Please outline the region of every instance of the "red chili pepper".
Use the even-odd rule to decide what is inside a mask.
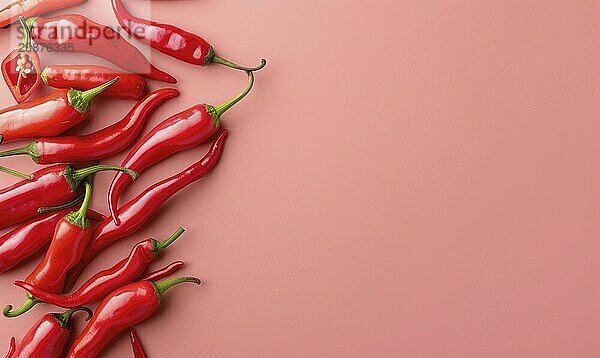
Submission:
[[[74,135],[70,136],[38,138],[26,146],[1,152],[0,157],[15,155],[29,155],[35,163],[44,164],[98,160],[110,157],[122,151],[129,146],[142,130],[146,121],[157,107],[169,99],[179,95],[179,91],[171,88],[165,88],[154,91],[137,103],[125,117],[115,124],[95,132],[81,136]]]
[[[156,283],[152,283],[148,281],[140,281],[129,284],[113,292],[103,300],[95,311],[94,316],[72,345],[67,355],[68,358],[89,358],[97,356],[113,338],[130,327],[140,323],[152,316],[157,310],[164,294],[168,289],[176,285],[187,282],[201,284],[199,279],[192,277],[182,277]]]
[[[11,357],[14,353],[16,349],[16,341],[14,337],[12,337],[10,343],[9,350],[6,355],[5,358],[11,358]]]
[[[246,71],[253,71],[262,69],[266,64],[266,60],[262,58],[260,66],[252,68],[244,67],[224,59],[216,55],[214,49],[206,40],[199,36],[172,25],[160,23],[136,17],[127,11],[121,0],[112,0],[112,4],[114,12],[121,26],[131,35],[148,44],[153,48],[165,54],[191,64],[203,66],[213,63],[218,63],[233,68]]]
[[[160,280],[180,270],[184,266],[184,262],[180,261],[176,261],[166,266],[148,274],[140,279],[154,282],[155,281]]]
[[[0,27],[5,27],[19,20],[19,17],[28,17],[50,12],[60,9],[76,5],[85,1],[86,0],[40,0],[36,3],[32,5],[32,1],[28,0],[14,0],[6,4],[0,9]]]
[[[146,358],[148,357],[143,346],[141,341],[136,331],[132,326],[130,329],[130,340],[135,358]]]
[[[139,173],[167,157],[176,153],[199,145],[204,142],[218,131],[221,125],[221,116],[225,112],[248,94],[253,86],[254,78],[253,72],[248,72],[249,84],[242,93],[221,105],[215,107],[207,104],[196,105],[165,120],[152,129],[147,135],[140,139],[123,161],[122,166],[132,169]],[[124,176],[116,175],[109,188],[108,195],[109,209],[115,223],[119,226],[119,220],[116,215],[119,198],[125,189],[131,182]]]
[[[68,310],[63,313],[51,313],[43,315],[26,334],[15,350],[13,354],[6,357],[15,358],[44,358],[61,357],[64,353],[71,331],[71,318],[74,313],[78,311],[85,311],[88,315],[86,321],[91,319],[93,313],[90,309],[83,307],[79,307]]]
[[[154,67],[137,48],[130,43],[120,34],[110,27],[97,23],[84,16],[77,14],[68,14],[49,18],[36,17],[28,19],[27,22],[32,29],[32,38],[38,45],[49,46],[64,46],[71,52],[82,52],[108,60],[124,70],[142,75],[149,78],[169,83],[177,83],[176,79],[170,75]]]
[[[7,141],[30,139],[42,136],[56,136],[81,123],[88,118],[90,106],[92,99],[117,81],[118,77],[93,89],[82,91],[72,89],[66,90],[58,90],[48,95],[13,106],[0,111],[0,142]]]
[[[123,170],[136,177],[136,173],[128,169],[109,165],[97,165],[80,169],[76,169],[69,165],[60,164],[43,168],[30,175],[18,174],[27,179],[0,190],[0,230],[33,218],[39,214],[40,208],[59,206],[77,199],[80,194],[80,186],[83,180],[96,172],[108,170]],[[3,172],[6,169],[0,168]]]
[[[139,75],[131,73],[118,71],[107,67],[91,65],[51,65],[45,67],[41,73],[40,76],[45,85],[61,89],[65,89],[74,88],[80,90],[85,90],[93,88],[115,77],[120,77],[119,82],[109,88],[100,95],[102,96],[130,100],[138,100],[142,98],[146,91],[147,84],[143,77]]]
[[[52,239],[55,227],[59,220],[72,210],[67,208],[62,210],[40,215],[6,233],[0,237],[0,273],[5,272],[11,269],[36,253],[48,244]],[[89,218],[96,221],[101,221],[105,219],[105,216],[91,210],[87,213]]]
[[[24,30],[22,43],[7,56],[2,62],[1,67],[3,77],[16,101],[20,103],[26,100],[38,89],[41,84],[39,76],[39,72],[41,68],[39,56],[36,52],[31,50],[31,40],[27,26],[23,18],[19,18]]]
[[[116,241],[135,233],[148,220],[156,213],[162,204],[179,191],[208,174],[217,164],[222,154],[229,130],[224,129],[215,141],[208,152],[202,159],[178,174],[154,184],[119,209],[117,214],[122,224],[118,226],[109,218],[100,223],[96,229],[91,243],[80,262],[68,273],[65,288],[70,289],[85,267],[102,249]]]
[[[164,241],[160,242],[153,239],[148,239],[137,244],[131,251],[128,257],[122,260],[110,268],[99,272],[87,281],[78,289],[72,293],[67,295],[56,294],[55,291],[48,291],[29,282],[21,281],[16,281],[15,285],[24,289],[31,295],[47,303],[62,307],[69,308],[88,305],[105,297],[113,291],[140,278],[151,262],[155,260],[159,254],[178,238],[184,232],[184,228],[179,228],[174,234]]]

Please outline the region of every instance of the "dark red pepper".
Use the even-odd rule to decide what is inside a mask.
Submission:
[[[41,317],[25,335],[12,354],[7,357],[14,358],[50,358],[63,356],[71,331],[71,318],[74,313],[78,311],[84,311],[88,314],[86,321],[91,319],[93,313],[90,309],[83,307],[79,307],[68,310],[63,313],[49,313]]]
[[[99,224],[94,233],[93,239],[81,260],[68,274],[65,287],[69,291],[87,264],[103,249],[114,242],[135,233],[148,220],[156,213],[162,204],[179,191],[208,174],[217,164],[222,154],[229,130],[224,129],[214,142],[209,151],[202,159],[178,174],[152,185],[118,210],[117,215],[122,224],[117,226],[112,219],[108,218]]]
[[[176,79],[170,75],[154,67],[137,48],[130,43],[120,34],[110,27],[97,23],[84,16],[77,14],[69,14],[48,18],[37,17],[26,20],[32,30],[32,38],[37,44],[47,46],[67,46],[69,51],[87,53],[107,60],[127,71],[139,74],[149,78],[169,83],[177,83]]]
[[[123,161],[122,166],[132,169],[139,173],[169,156],[181,151],[201,144],[217,132],[221,126],[221,117],[225,112],[248,94],[253,86],[254,78],[253,72],[248,72],[249,80],[248,86],[242,93],[221,105],[215,107],[207,104],[196,105],[165,120],[155,127],[141,139],[137,143]],[[117,174],[110,185],[108,193],[109,209],[115,223],[119,226],[119,220],[116,214],[119,198],[125,189],[131,182],[128,178]]]
[[[20,103],[26,100],[38,89],[41,84],[39,76],[41,67],[38,53],[32,50],[31,45],[31,40],[27,26],[23,18],[19,19],[24,29],[23,41],[2,61],[1,68],[3,77],[16,101]]]
[[[56,224],[72,210],[67,208],[58,211],[42,214],[20,225],[14,229],[0,236],[0,273],[7,271],[24,261],[39,251],[49,243],[52,239]],[[89,209],[88,216],[91,220],[99,221],[105,220],[105,216]]]
[[[94,316],[72,345],[67,355],[68,358],[87,358],[96,357],[112,339],[132,326],[138,324],[151,317],[157,310],[165,292],[170,288],[176,285],[187,282],[201,284],[199,279],[192,277],[182,277],[154,283],[147,281],[140,281],[129,284],[113,292],[102,301],[94,312]]]
[[[180,261],[176,261],[164,267],[150,273],[141,278],[141,280],[145,280],[154,282],[155,281],[160,280],[180,270],[184,266],[184,262]]]
[[[146,358],[148,357],[146,353],[142,343],[136,331],[132,326],[130,329],[130,340],[132,347],[133,353],[135,358]]]
[[[145,94],[147,85],[145,80],[142,76],[132,73],[118,71],[107,67],[92,65],[51,65],[45,67],[39,76],[45,84],[45,85],[61,89],[67,89],[72,88],[80,90],[88,90],[106,82],[113,78],[120,77],[120,81],[99,95],[101,96],[130,100],[140,100]]]
[[[100,171],[111,170],[123,170],[137,178],[137,173],[124,168],[107,165],[97,165],[80,169],[76,169],[70,165],[58,164],[41,169],[32,174],[26,176],[27,178],[8,187],[0,190],[0,230],[33,218],[38,215],[41,208],[60,206],[66,203],[72,202],[80,196],[80,184],[90,175]]]
[[[118,81],[118,77],[100,86],[86,91],[73,90],[58,90],[48,95],[13,106],[0,111],[0,143],[17,140],[33,139],[42,136],[56,136],[81,123],[88,118],[90,106],[92,99],[114,83]]]
[[[213,63],[218,63],[233,68],[246,71],[253,71],[262,69],[266,64],[266,60],[262,58],[260,66],[252,68],[241,66],[224,59],[216,55],[212,46],[205,40],[199,36],[172,25],[160,23],[136,17],[127,11],[121,0],[112,0],[112,4],[114,12],[121,26],[131,35],[148,44],[153,48],[161,52],[178,59],[191,64],[203,66]]]
[[[54,292],[45,290],[32,283],[23,281],[16,281],[14,284],[24,289],[31,295],[42,301],[61,307],[69,308],[88,305],[102,299],[115,290],[140,278],[149,265],[157,258],[159,254],[185,232],[183,228],[179,228],[173,235],[164,241],[160,242],[153,239],[148,239],[137,244],[131,251],[128,257],[122,260],[110,268],[99,272],[88,280],[78,289],[72,293],[67,295],[61,295]]]
[[[60,9],[76,5],[86,0],[39,0],[33,6],[31,0],[14,0],[4,4],[0,11],[0,28],[3,28],[19,20],[19,17],[28,17],[50,12]]]
[[[141,132],[147,120],[157,107],[169,99],[179,95],[179,90],[170,88],[165,88],[154,91],[138,102],[124,118],[110,126],[90,134],[79,136],[75,135],[69,136],[38,138],[26,146],[1,152],[0,157],[15,155],[29,155],[35,163],[45,164],[101,160],[110,157],[122,151],[130,145]]]

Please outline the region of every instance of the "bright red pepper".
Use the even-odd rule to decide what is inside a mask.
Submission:
[[[42,136],[56,136],[87,120],[92,99],[117,81],[118,77],[100,86],[86,91],[73,90],[58,90],[48,95],[13,106],[0,111],[0,142],[5,142],[17,140],[32,139]]]
[[[184,262],[180,261],[176,261],[166,266],[148,274],[141,278],[140,280],[145,280],[154,282],[155,281],[160,280],[180,270],[184,266]]]
[[[12,337],[10,343],[9,350],[6,355],[5,358],[11,358],[11,357],[14,353],[16,349],[16,341],[14,337]]]
[[[22,17],[20,21],[24,29],[23,41],[4,59],[1,65],[2,75],[16,101],[20,103],[26,100],[38,89],[41,84],[39,76],[41,67],[38,53],[31,49],[31,39],[27,30],[27,25]]]
[[[16,347],[15,352],[7,357],[14,358],[58,358],[63,356],[71,331],[71,318],[74,313],[78,311],[85,311],[88,315],[86,320],[90,320],[92,316],[92,311],[84,307],[79,307],[68,310],[63,313],[51,313],[43,315],[26,334],[21,341]]]
[[[132,326],[130,329],[130,340],[135,358],[146,358],[148,357],[146,353],[142,343],[136,331]]]
[[[203,66],[213,63],[217,63],[240,70],[249,71],[261,70],[266,64],[266,60],[262,58],[260,66],[252,68],[241,66],[224,59],[216,55],[214,49],[206,40],[199,36],[172,25],[164,24],[136,17],[127,11],[121,0],[112,0],[112,4],[114,12],[120,24],[129,34],[142,41],[148,44],[153,48],[168,55],[188,63]]]
[[[145,79],[140,75],[131,73],[118,71],[107,67],[91,65],[51,65],[45,67],[41,73],[40,76],[45,85],[61,89],[67,89],[72,88],[80,90],[88,90],[106,82],[115,77],[120,77],[119,82],[104,91],[100,96],[131,100],[140,100],[145,94],[147,85]]]
[[[30,175],[26,179],[0,190],[0,230],[33,218],[38,215],[41,208],[59,206],[73,201],[79,197],[81,183],[90,175],[100,171],[111,170],[125,170],[132,176],[137,177],[136,173],[124,168],[107,165],[97,165],[80,169],[76,169],[70,165],[58,164],[41,169]]]
[[[170,75],[154,67],[137,48],[130,43],[120,34],[110,27],[97,23],[84,16],[77,14],[68,14],[49,18],[36,17],[28,19],[27,22],[32,29],[32,38],[37,44],[45,46],[66,46],[69,51],[87,53],[107,60],[127,71],[139,74],[149,78],[169,83],[177,83],[176,79]]]
[[[79,136],[75,135],[69,136],[39,138],[23,147],[1,152],[0,157],[25,154],[30,156],[35,163],[45,164],[99,160],[113,156],[128,147],[141,132],[147,120],[157,107],[169,99],[179,95],[179,91],[171,88],[163,88],[148,94],[145,98],[138,102],[124,118],[110,126],[90,134]]]
[[[7,26],[19,20],[19,17],[25,17],[25,18],[41,14],[76,5],[85,1],[86,0],[39,0],[33,6],[31,0],[13,0],[3,6],[0,10],[0,28]]]
[[[61,307],[70,308],[88,305],[102,299],[115,290],[140,278],[149,265],[157,258],[159,254],[178,238],[184,232],[184,228],[179,228],[173,235],[164,241],[160,242],[153,239],[148,239],[137,244],[131,251],[128,257],[122,260],[110,268],[99,272],[88,280],[78,289],[72,293],[67,295],[61,295],[54,292],[45,290],[30,282],[16,281],[14,284],[24,289],[31,295],[42,301]]]
[[[122,224],[117,226],[112,219],[108,218],[98,225],[94,233],[93,239],[81,260],[68,274],[65,286],[67,290],[71,288],[87,264],[103,249],[119,239],[125,238],[134,233],[148,220],[156,213],[162,204],[179,191],[208,174],[217,164],[222,154],[229,130],[224,129],[214,142],[209,151],[202,159],[178,174],[152,185],[118,210],[117,215]]]
[[[149,318],[157,311],[165,291],[176,285],[187,282],[201,284],[199,279],[192,277],[182,277],[156,283],[152,283],[148,281],[140,281],[129,284],[113,292],[103,300],[95,311],[94,316],[72,345],[67,355],[68,358],[92,358],[97,356],[113,338],[130,327],[140,323]]]
[[[156,126],[137,143],[123,161],[122,166],[132,169],[139,173],[169,156],[189,148],[200,145],[217,132],[221,125],[221,117],[225,112],[248,94],[253,86],[254,78],[253,72],[248,72],[249,84],[242,93],[221,105],[215,107],[207,104],[196,105],[165,120]],[[131,182],[128,178],[117,174],[109,187],[108,196],[109,209],[115,223],[119,226],[119,220],[116,215],[119,198],[125,189]]]
[[[0,273],[7,271],[24,261],[39,251],[49,243],[52,239],[56,224],[67,214],[71,211],[70,207],[59,211],[43,214],[36,217],[6,233],[0,237]],[[105,219],[105,216],[90,209],[88,213],[89,218],[96,221],[101,221]]]

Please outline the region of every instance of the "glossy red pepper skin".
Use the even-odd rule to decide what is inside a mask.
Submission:
[[[5,358],[11,358],[11,357],[14,353],[16,349],[16,341],[14,337],[12,337],[10,342],[9,349]]]
[[[135,232],[143,226],[145,222],[155,215],[162,204],[179,191],[208,174],[217,164],[221,157],[228,134],[228,130],[224,129],[217,138],[206,155],[202,159],[178,174],[152,185],[118,210],[117,214],[121,224],[117,226],[112,219],[108,218],[99,224],[94,233],[93,239],[81,260],[68,274],[65,286],[67,290],[71,288],[87,264],[103,249],[118,240],[127,237]]]
[[[86,135],[74,135],[70,136],[38,138],[26,146],[6,151],[0,153],[0,157],[23,154],[28,155],[38,164],[48,164],[70,162],[94,161],[114,156],[125,149],[138,137],[147,121],[156,108],[166,101],[179,95],[179,91],[171,88],[164,88],[152,92],[136,104],[124,118],[110,126]]]
[[[24,261],[39,251],[51,241],[57,224],[63,217],[71,211],[70,207],[59,211],[43,214],[36,217],[6,233],[0,237],[0,273],[7,271]],[[90,209],[88,213],[89,218],[96,221],[101,221],[105,219],[105,216]]]
[[[133,353],[135,358],[146,358],[148,357],[146,353],[142,343],[134,327],[130,328],[130,340],[132,347]]]
[[[68,358],[90,358],[97,357],[100,353],[112,339],[132,326],[140,323],[152,316],[158,309],[165,290],[178,283],[189,282],[198,284],[202,282],[195,278],[188,277],[169,280],[168,282],[152,283],[148,281],[138,281],[122,287],[113,292],[102,301],[94,312],[94,316],[72,345],[67,355]]]
[[[170,75],[154,67],[139,50],[113,29],[104,25],[95,22],[84,16],[76,14],[68,14],[49,18],[38,17],[26,20],[32,25],[32,40],[41,45],[59,45],[63,44],[70,45],[69,50],[80,53],[85,53],[99,57],[111,62],[123,69],[130,72],[139,74],[149,78],[169,83],[177,83],[176,79]],[[76,31],[64,31],[65,28],[76,29],[81,29],[86,33],[77,36]]]
[[[46,96],[40,97],[5,109],[0,111],[0,141],[7,142],[17,140],[32,139],[42,136],[56,136],[78,125],[88,118],[90,103],[93,98],[118,80],[117,78],[95,89],[84,92],[76,90],[58,90]]]
[[[87,281],[78,289],[72,293],[67,295],[61,295],[56,293],[56,291],[49,291],[41,288],[36,285],[26,281],[16,281],[15,285],[24,289],[33,296],[43,301],[60,307],[71,308],[88,305],[102,299],[115,290],[140,278],[140,277],[152,262],[157,258],[159,254],[182,234],[184,230],[181,228],[168,239],[162,242],[151,239],[146,240],[139,243],[132,249],[128,257],[122,260],[110,268],[99,272]]]
[[[2,61],[1,68],[3,77],[17,103],[21,103],[28,99],[39,87],[41,83],[39,76],[41,69],[39,54],[31,49],[31,40],[27,29],[27,25],[22,17],[19,19],[24,30],[23,40],[16,49],[15,49]]]
[[[26,334],[16,348],[13,354],[7,357],[14,358],[59,358],[63,356],[71,331],[70,317],[77,310],[85,310],[88,314],[88,321],[91,317],[91,311],[86,308],[78,308],[75,310],[70,310],[62,314],[54,313],[46,314],[40,318]]]
[[[180,270],[184,266],[184,262],[180,261],[176,261],[164,267],[150,273],[141,278],[140,280],[145,280],[153,282],[165,278],[174,273]]]
[[[23,6],[23,4],[30,1],[21,0],[13,0],[3,6],[0,10],[0,27],[4,27],[18,21],[20,16],[25,18],[41,14],[76,5],[87,0],[40,0],[35,6]]]
[[[67,89],[74,88],[80,90],[88,90],[108,81],[115,77],[121,78],[117,83],[106,90],[99,96],[131,100],[139,100],[144,96],[147,86],[146,82],[143,77],[137,74],[119,71],[107,67],[91,65],[51,65],[44,68],[40,75],[41,79],[45,85],[60,89]]]

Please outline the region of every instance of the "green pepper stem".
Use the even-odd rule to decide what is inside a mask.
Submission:
[[[185,282],[194,283],[199,285],[203,282],[199,279],[194,277],[181,277],[154,283],[151,284],[155,287],[155,291],[158,297],[161,298],[167,290],[173,287],[182,283],[187,283]]]
[[[75,170],[73,174],[73,180],[75,184],[79,184],[82,180],[89,176],[93,174],[101,171],[112,170],[124,172],[131,176],[134,181],[138,179],[138,174],[134,171],[130,169],[119,166],[109,165],[95,165],[89,167]]]
[[[89,223],[87,219],[87,211],[88,211],[92,196],[92,187],[90,181],[84,181],[85,189],[85,196],[83,200],[82,204],[79,210],[74,212],[69,213],[66,217],[70,222],[82,228],[87,228]]]
[[[232,68],[245,71],[257,71],[265,67],[266,65],[266,59],[261,59],[261,64],[255,67],[247,67],[239,65],[223,58],[217,55],[214,55],[211,60],[211,62],[220,64]]]
[[[57,313],[53,314],[53,315],[61,326],[62,327],[70,327],[70,322],[72,315],[76,312],[80,311],[84,311],[88,314],[85,320],[85,321],[89,321],[92,317],[93,313],[89,308],[85,307],[78,307],[67,310],[63,313],[59,314]]]
[[[27,155],[31,157],[35,162],[36,158],[36,156],[34,151],[36,143],[37,142],[33,141],[28,144],[28,145],[21,147],[4,151],[0,152],[0,157],[6,157],[16,155]]]
[[[38,213],[42,214],[50,212],[59,211],[73,206],[77,204],[82,201],[85,195],[85,193],[81,193],[78,197],[71,201],[65,204],[59,205],[58,206],[42,207],[38,208]]]
[[[254,75],[252,71],[247,71],[249,82],[245,89],[238,95],[232,98],[226,102],[220,105],[216,106],[211,106],[207,105],[207,110],[211,115],[215,126],[218,126],[220,122],[220,118],[226,111],[232,107],[242,99],[249,93],[253,86],[254,82]]]
[[[44,302],[34,297],[30,296],[29,296],[25,302],[21,307],[16,310],[13,310],[13,306],[11,305],[7,305],[3,310],[3,315],[8,318],[13,318],[21,315],[25,313],[35,306],[37,304],[42,302]]]
[[[23,48],[25,51],[29,51],[31,47],[31,36],[30,31],[31,33],[31,27],[25,20],[22,16],[19,16],[19,21],[23,29],[23,41],[22,39]]]
[[[180,237],[185,231],[185,229],[181,227],[179,227],[171,236],[166,239],[162,241],[153,240],[153,251],[155,255],[157,255],[165,249]]]
[[[0,166],[0,172],[3,172],[21,179],[32,180],[34,178],[33,174],[26,174],[14,169],[9,168],[2,166]]]
[[[67,95],[71,106],[81,113],[87,113],[90,107],[92,99],[98,95],[118,81],[120,77],[116,77],[111,80],[103,84],[91,89],[84,91],[74,89],[70,89]]]

